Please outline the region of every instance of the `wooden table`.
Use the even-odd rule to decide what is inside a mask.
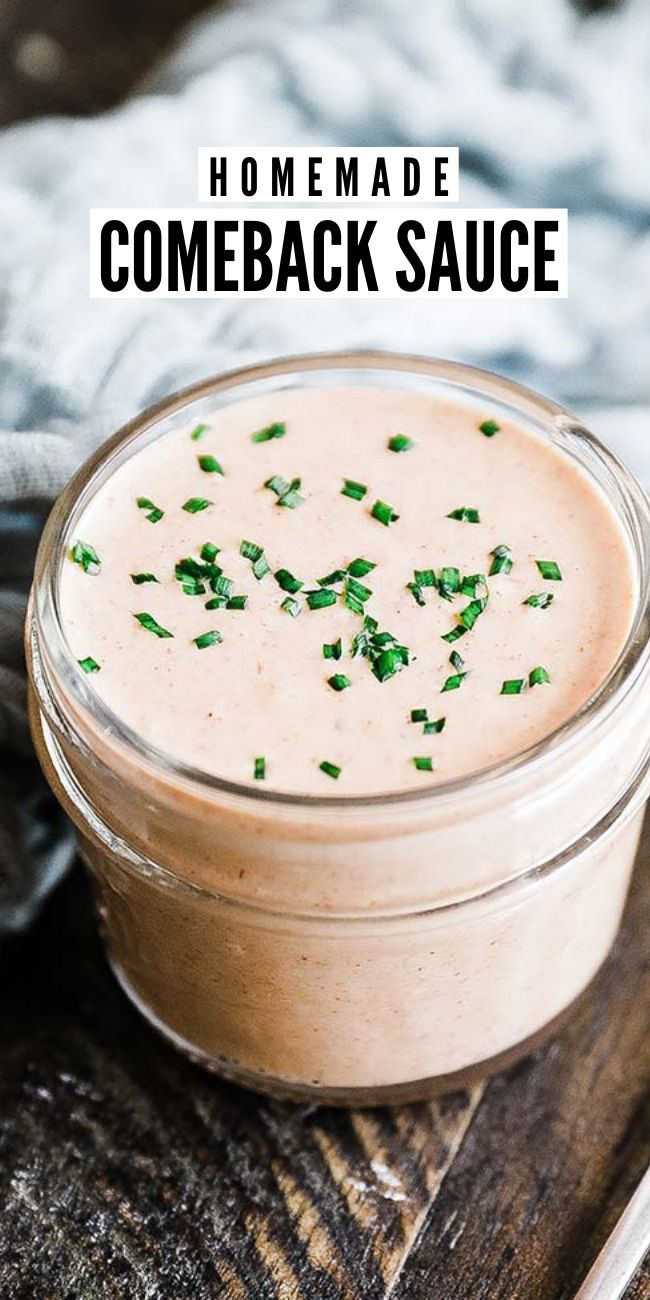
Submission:
[[[570,1300],[650,1158],[650,838],[646,834],[624,927],[615,952],[576,1017],[552,1045],[506,1075],[433,1104],[370,1112],[305,1109],[270,1103],[204,1074],[160,1041],[131,1008],[108,971],[95,931],[87,885],[79,871],[59,890],[32,931],[0,952],[0,1298],[19,1300],[381,1300]],[[650,1264],[629,1289],[630,1300],[650,1296]]]

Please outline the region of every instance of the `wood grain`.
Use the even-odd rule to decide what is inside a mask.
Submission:
[[[62,887],[31,934],[6,946],[0,961],[0,1296],[9,1300],[137,1300],[385,1300],[569,1300],[631,1192],[650,1154],[650,894],[647,837],[618,949],[575,1019],[548,1049],[485,1086],[426,1105],[353,1113],[276,1105],[206,1076],[159,1041],[128,1005],[108,971],[97,941],[86,883],[80,873]],[[635,1300],[650,1296],[650,1269],[646,1265],[629,1294]]]

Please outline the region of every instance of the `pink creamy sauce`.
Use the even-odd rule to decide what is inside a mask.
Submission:
[[[76,521],[69,540],[91,544],[102,562],[99,574],[87,573],[67,555],[60,571],[60,605],[65,633],[76,660],[91,656],[101,667],[86,680],[118,719],[159,750],[218,777],[252,785],[255,758],[266,759],[265,788],[303,794],[343,796],[415,789],[463,776],[527,749],[564,723],[598,688],[618,657],[631,625],[636,582],[629,544],[611,506],[578,466],[534,435],[498,416],[499,432],[487,438],[478,426],[493,413],[400,390],[292,389],[234,403],[202,419],[207,428],[198,442],[187,423],[134,454],[101,486]],[[349,653],[363,620],[343,603],[311,611],[304,596],[322,577],[359,557],[377,566],[359,580],[372,591],[364,610],[410,651],[410,664],[382,683],[366,658]],[[442,640],[472,599],[459,594],[450,602],[428,587],[421,608],[407,587],[415,571],[454,565],[464,575],[489,574],[493,549],[508,546],[513,569],[487,578],[488,604],[471,630],[452,645]],[[173,571],[179,560],[198,554],[206,541],[220,547],[216,561],[247,601],[246,610],[205,610],[212,593],[185,595]],[[284,509],[264,483],[272,475],[301,479],[301,506]],[[296,619],[281,608],[287,596],[272,574],[282,567],[304,583]],[[258,582],[239,549],[243,538],[262,546],[272,571]],[[511,696],[500,694],[504,680],[525,679],[540,665],[551,680]],[[453,650],[461,654],[467,674],[458,690],[443,692]],[[444,730],[428,736],[409,718],[413,709],[426,709],[430,720],[445,718]],[[174,636],[163,640],[141,626],[133,615],[146,611]],[[256,444],[250,435],[275,421],[286,424],[285,436]],[[370,514],[377,498],[391,506],[400,518],[386,527]],[[368,485],[361,502],[341,494],[344,477]],[[535,560],[555,560],[563,580],[544,579]],[[146,496],[165,513],[155,524],[135,502]],[[479,524],[447,518],[459,506],[478,509]],[[208,498],[212,505],[194,515],[181,508],[190,497]],[[199,650],[193,639],[215,629],[223,641]],[[387,441],[401,433],[415,444],[404,452],[390,451]],[[216,456],[224,475],[202,471],[197,457]],[[327,682],[334,673],[346,674],[352,685],[338,694]],[[342,639],[340,660],[324,659],[323,645]],[[531,594],[554,596],[546,609],[523,604]],[[134,585],[131,574],[153,572],[159,582]],[[337,781],[319,769],[323,759],[342,769]],[[433,773],[415,768],[415,756],[433,759]]]

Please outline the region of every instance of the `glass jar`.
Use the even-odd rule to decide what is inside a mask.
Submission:
[[[509,381],[467,366],[391,354],[351,353],[291,358],[223,375],[163,401],[120,432],[81,469],[54,507],[40,546],[27,625],[32,731],[46,775],[77,828],[81,853],[93,876],[109,958],[125,991],[152,1024],[193,1059],[231,1079],[274,1095],[340,1104],[382,1104],[422,1098],[502,1067],[532,1049],[552,1033],[599,968],[615,939],[627,891],[648,788],[650,759],[649,502],[620,463],[562,408]],[[227,403],[288,387],[346,385],[405,387],[507,415],[581,465],[603,490],[629,539],[636,567],[637,602],[627,644],[606,680],[569,721],[527,752],[467,777],[388,796],[295,796],[217,779],[152,748],[111,714],[79,672],[61,629],[57,587],[61,564],[86,501],[125,458],[184,419],[199,420]]]

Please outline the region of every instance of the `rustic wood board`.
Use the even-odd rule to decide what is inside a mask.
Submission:
[[[157,1038],[130,1007],[109,973],[97,939],[87,886],[80,872],[64,884],[30,934],[9,943],[0,955],[0,1298],[13,1300],[309,1300],[569,1300],[623,1207],[650,1156],[650,836],[646,835],[618,948],[573,1021],[551,1046],[499,1078],[431,1104],[371,1112],[320,1111],[271,1103],[205,1075]],[[650,1266],[645,1266],[629,1293],[632,1300],[650,1296]]]

